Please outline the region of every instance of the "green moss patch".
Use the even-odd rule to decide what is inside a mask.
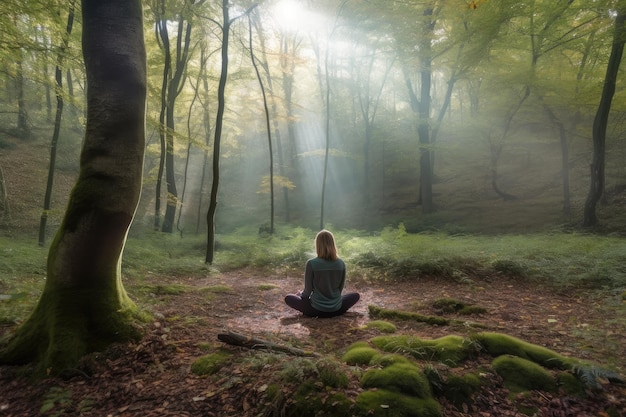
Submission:
[[[262,291],[268,291],[274,289],[279,288],[277,285],[265,283],[263,284],[259,284],[256,288]]]
[[[584,397],[586,393],[585,390],[585,384],[577,378],[574,374],[567,372],[560,372],[557,376],[557,381],[559,388],[569,395],[581,397]]]
[[[441,411],[438,402],[431,398],[426,399],[418,398],[382,389],[372,391],[366,391],[362,393],[357,397],[356,402],[357,408],[365,415],[375,417],[441,417]]]
[[[191,368],[191,372],[195,374],[200,376],[211,375],[217,373],[229,360],[231,356],[230,352],[222,350],[218,350],[218,351],[201,357],[197,359],[192,363]]]
[[[397,336],[379,336],[372,339],[371,342],[380,349],[387,352],[403,352],[409,354],[417,359],[442,362],[452,367],[465,359],[474,351],[474,345],[469,341],[462,337],[454,335],[450,335],[435,339],[423,339],[416,337],[402,335]]]
[[[234,292],[233,288],[229,286],[225,285],[212,285],[214,286],[205,287],[200,290],[202,291],[216,294],[223,293],[230,293]]]
[[[408,363],[396,363],[381,369],[372,369],[366,372],[362,377],[360,382],[363,388],[378,388],[401,393],[424,399],[432,397],[431,389],[428,380],[421,370],[415,365]]]
[[[394,333],[398,330],[394,324],[387,321],[381,320],[375,320],[368,322],[364,327],[364,328],[369,329],[375,329],[381,332],[382,333]]]
[[[467,405],[471,410],[471,405],[473,401],[473,396],[480,391],[482,384],[481,379],[476,375],[472,373],[468,373],[464,375],[459,375],[453,374],[448,377],[443,384],[441,390],[444,397],[457,408],[461,408],[463,405]]]
[[[474,340],[477,341],[486,352],[493,356],[507,355],[512,355],[529,360],[546,367],[553,369],[569,370],[579,362],[575,359],[564,356],[544,347],[526,342],[512,336],[499,333],[494,333],[484,332],[474,336]]]
[[[556,382],[550,372],[540,365],[529,360],[514,356],[504,355],[495,359],[492,363],[494,370],[502,377],[507,388],[514,392],[520,392],[534,390],[539,390],[551,392],[556,392]]]
[[[367,345],[358,344],[358,345],[349,348],[346,352],[342,358],[342,360],[349,365],[368,365],[375,356],[379,355],[379,352],[375,349]]]
[[[397,363],[411,363],[411,361],[406,357],[400,354],[379,354],[371,358],[370,365],[379,366],[385,367]]]

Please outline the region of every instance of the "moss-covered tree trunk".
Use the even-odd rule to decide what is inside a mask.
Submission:
[[[40,370],[52,375],[73,367],[85,353],[102,349],[112,342],[126,340],[136,334],[130,318],[135,306],[127,295],[121,282],[120,261],[128,230],[138,202],[141,188],[145,133],[146,69],[141,0],[82,0],[83,49],[88,85],[88,102],[86,135],[82,152],[79,178],[72,191],[64,219],[50,247],[47,269],[48,276],[42,296],[32,315],[18,329],[14,337],[0,354],[0,363],[16,364],[38,362]]]

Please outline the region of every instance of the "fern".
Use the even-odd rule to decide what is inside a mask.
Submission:
[[[601,390],[602,386],[599,381],[603,379],[613,383],[625,384],[626,380],[621,375],[614,371],[606,369],[600,368],[594,365],[580,364],[582,365],[574,365],[572,369],[574,373],[587,387]]]

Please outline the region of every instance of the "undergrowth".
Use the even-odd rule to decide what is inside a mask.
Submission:
[[[334,230],[340,255],[347,262],[350,277],[371,280],[411,280],[426,276],[448,279],[471,284],[476,277],[506,277],[510,279],[529,280],[562,287],[580,287],[623,292],[626,284],[626,241],[618,237],[565,233],[489,236],[468,235],[452,236],[441,233],[409,234],[401,224],[396,228],[386,228],[374,234],[356,230]],[[249,267],[256,268],[279,269],[300,274],[306,260],[314,256],[314,231],[302,228],[278,227],[274,235],[260,235],[255,229],[240,229],[231,234],[217,236],[214,264],[208,265],[203,261],[206,249],[204,236],[188,236],[168,235],[156,232],[132,233],[127,242],[123,256],[122,273],[125,281],[140,288],[147,277],[162,279],[165,287],[169,277],[214,276],[229,270]],[[48,248],[37,247],[37,241],[0,237],[0,322],[17,322],[25,316],[36,302],[45,282],[45,262]]]

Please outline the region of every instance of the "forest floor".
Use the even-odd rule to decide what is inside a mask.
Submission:
[[[499,277],[476,277],[463,283],[421,277],[415,280],[384,282],[350,281],[347,290],[360,292],[362,297],[358,304],[344,316],[331,319],[304,318],[283,303],[283,295],[301,289],[302,276],[298,271],[268,272],[247,269],[222,273],[215,277],[173,277],[148,276],[140,283],[126,282],[128,292],[154,318],[146,325],[144,337],[136,343],[115,346],[106,352],[91,355],[66,378],[51,378],[33,383],[16,368],[0,367],[0,416],[14,417],[43,415],[50,416],[283,416],[299,385],[285,382],[277,399],[269,401],[266,390],[289,363],[297,367],[300,357],[232,346],[218,341],[217,334],[230,331],[284,345],[332,356],[340,361],[347,345],[381,334],[376,330],[365,326],[370,319],[368,305],[435,315],[431,302],[444,296],[486,308],[487,312],[470,318],[472,322],[483,324],[488,331],[502,332],[547,347],[567,356],[573,356],[626,373],[626,346],[623,337],[626,332],[626,304],[618,294],[557,290],[532,282]],[[626,386],[604,382],[602,389],[591,392],[585,398],[537,391],[519,397],[511,396],[495,373],[483,371],[491,381],[474,395],[472,407],[456,407],[439,398],[444,416],[522,416],[520,404],[534,408],[536,416],[626,416]],[[470,335],[471,329],[463,325],[435,326],[409,321],[396,321],[397,333],[433,338],[449,334]],[[216,374],[198,377],[189,370],[194,360],[217,350],[231,352],[231,357]],[[477,368],[487,369],[490,360],[478,357],[448,371],[461,374]],[[358,372],[349,372],[350,380],[343,393],[352,400],[360,393]],[[323,401],[334,393],[333,389],[320,392]],[[0,326],[0,336],[10,328]],[[445,315],[463,320],[468,316]]]

